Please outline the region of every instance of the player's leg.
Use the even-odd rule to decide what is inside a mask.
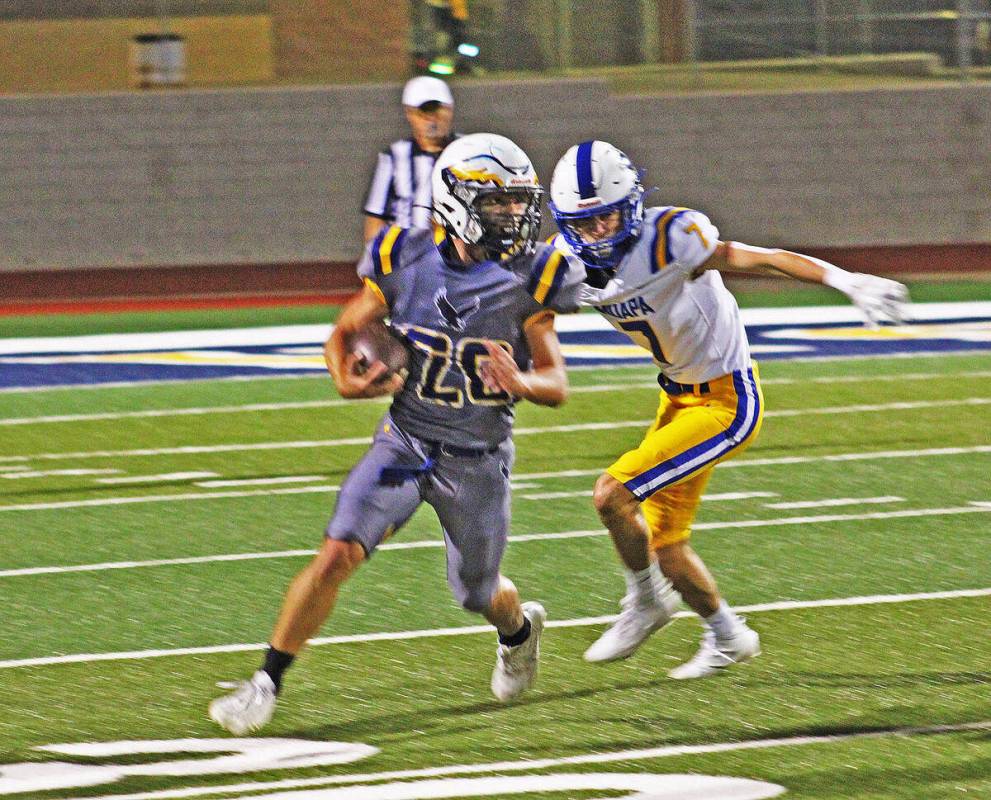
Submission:
[[[424,462],[423,456],[386,422],[376,434],[372,446],[351,471],[341,488],[334,515],[328,525],[324,542],[312,561],[293,579],[285,595],[262,665],[250,680],[234,685],[235,692],[211,702],[209,714],[221,726],[239,736],[257,729],[271,718],[284,674],[308,639],[317,632],[333,610],[340,587],[384,538],[407,521],[421,501],[415,472]],[[408,469],[408,480],[382,482],[383,471],[397,468]]]
[[[316,633],[333,610],[340,587],[357,569],[365,559],[365,551],[362,545],[354,540],[341,540],[325,538],[320,550],[310,563],[294,578],[285,594],[281,610],[270,638],[270,644],[273,650],[294,656],[301,650],[306,641]]]
[[[650,531],[650,545],[661,571],[671,582],[689,608],[704,618],[715,612],[720,605],[721,599],[715,580],[700,557],[689,544],[690,531],[705,488],[715,468],[709,466],[680,482],[660,490],[643,500],[642,509],[646,523]]]
[[[760,653],[759,638],[721,597],[716,581],[701,558],[689,544],[691,527],[705,488],[716,464],[742,453],[755,440],[761,424],[763,402],[757,374],[750,373],[730,376],[713,381],[703,403],[697,398],[684,398],[678,403],[684,407],[676,419],[656,436],[679,442],[674,449],[687,448],[683,451],[696,460],[690,461],[684,456],[670,456],[654,470],[654,475],[664,473],[665,480],[655,481],[656,490],[643,499],[643,510],[652,535],[651,544],[663,573],[670,579],[685,601],[702,618],[704,631],[702,645],[695,658],[668,673],[675,678],[703,677],[732,664],[748,660]],[[728,435],[722,439],[712,429],[725,425]]]
[[[618,622],[586,653],[589,660],[609,660],[628,656],[654,631],[669,620],[675,604],[669,602],[665,621],[661,602],[655,602],[654,623],[648,611],[639,609],[629,599],[635,592],[635,576],[641,576],[639,597],[648,597],[656,585],[649,572],[656,562],[664,578],[660,591],[673,596],[665,581],[673,580],[675,589],[683,590],[692,609],[709,616],[721,603],[714,580],[687,542],[666,548],[688,538],[691,523],[713,465],[745,448],[759,430],[763,403],[756,377],[749,373],[736,373],[711,382],[705,391],[676,396],[662,395],[658,416],[639,447],[621,456],[596,483],[595,504],[610,533],[627,570],[628,593]]]
[[[607,529],[624,569],[626,592],[621,601],[621,611],[617,619],[585,652],[584,659],[594,662],[611,661],[628,657],[653,633],[670,623],[679,601],[668,580],[662,575],[650,547],[650,530],[642,512],[639,499],[618,480],[607,472],[596,481],[593,494],[593,503],[600,518]],[[659,408],[654,422],[648,431],[647,437],[670,421],[677,409],[672,405],[667,395],[662,393]]]
[[[759,636],[729,606],[721,596],[716,581],[701,558],[689,544],[690,530],[705,487],[714,468],[710,467],[700,473],[657,492],[643,502],[643,510],[652,532],[652,547],[662,571],[692,610],[699,615],[703,623],[702,646],[691,660],[669,672],[670,676],[679,679],[703,677],[733,664],[749,660],[760,653]]]
[[[596,482],[593,501],[601,519],[607,528],[624,568],[626,592],[621,601],[621,611],[615,622],[585,651],[584,658],[591,662],[605,662],[629,657],[652,634],[671,622],[679,601],[670,581],[663,575],[649,545],[650,531],[641,509],[639,500],[621,483],[607,473]]]
[[[508,536],[510,513],[509,478],[513,460],[513,446],[510,440],[494,453],[474,459],[444,458],[438,460],[426,498],[434,507],[444,529],[447,546],[448,582],[455,597],[465,609],[482,615],[497,629],[499,640],[496,665],[492,676],[491,689],[498,699],[508,702],[532,686],[536,678],[540,639],[546,615],[542,606],[535,602],[521,603],[516,586],[499,571]]]

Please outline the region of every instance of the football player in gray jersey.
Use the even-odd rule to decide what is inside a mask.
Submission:
[[[342,397],[357,398],[395,394],[392,406],[379,425],[372,444],[344,481],[321,550],[289,586],[261,670],[210,705],[210,717],[237,736],[256,730],[272,718],[284,671],[333,610],[339,588],[387,537],[404,525],[423,501],[435,508],[447,547],[447,577],[454,596],[465,609],[481,614],[498,630],[499,642],[490,688],[499,700],[511,700],[534,684],[545,611],[538,602],[521,603],[515,585],[499,571],[509,529],[513,407],[520,398],[551,407],[564,403],[569,386],[553,321],[555,312],[574,312],[585,271],[579,260],[545,244],[537,244],[542,190],[528,156],[510,140],[493,134],[475,134],[455,140],[438,158],[432,177],[436,231],[386,227],[369,245],[358,267],[366,287],[346,305],[324,349],[328,368]],[[386,319],[410,349],[408,379],[388,374],[381,360],[368,367],[348,348],[349,339],[368,325]]]

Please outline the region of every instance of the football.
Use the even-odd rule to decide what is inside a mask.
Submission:
[[[387,370],[379,380],[383,381],[395,374],[406,375],[409,355],[407,348],[399,334],[383,322],[376,321],[355,332],[350,338],[348,343],[349,349],[358,356],[357,371],[360,375],[378,360],[386,364]]]

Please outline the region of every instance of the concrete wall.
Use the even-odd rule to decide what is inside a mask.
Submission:
[[[352,259],[360,251],[360,207],[377,149],[404,131],[399,109],[399,84],[302,89],[269,89],[0,98],[0,214],[5,222],[0,270],[138,265],[266,263]],[[727,237],[769,245],[824,247],[991,242],[991,86],[984,84],[915,90],[798,94],[612,97],[604,80],[480,82],[454,86],[460,130],[490,129],[514,137],[529,151],[546,182],[557,157],[568,145],[587,137],[608,137],[648,170],[647,184],[661,187],[651,201],[704,208]]]

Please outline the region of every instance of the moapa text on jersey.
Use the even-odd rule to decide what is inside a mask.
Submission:
[[[638,296],[630,300],[615,304],[601,305],[593,306],[596,310],[603,314],[621,319],[643,316],[647,314],[653,314],[656,312],[642,297]]]

